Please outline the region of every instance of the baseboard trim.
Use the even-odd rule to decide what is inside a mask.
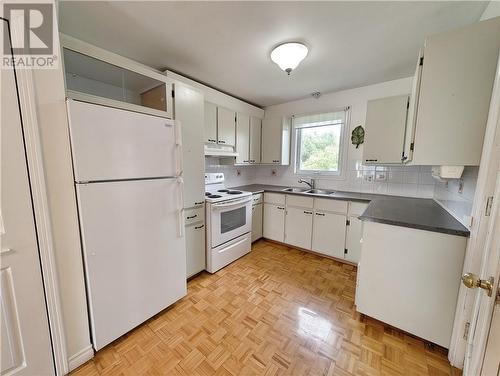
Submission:
[[[77,368],[88,361],[94,357],[94,352],[93,348],[90,344],[89,346],[83,349],[77,353],[68,358],[69,371],[71,371]]]

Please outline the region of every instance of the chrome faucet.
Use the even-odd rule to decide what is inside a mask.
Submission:
[[[315,179],[311,178],[310,181],[304,180],[305,179],[300,179],[299,178],[298,183],[304,183],[308,185],[309,185],[310,188],[313,189],[315,188]]]

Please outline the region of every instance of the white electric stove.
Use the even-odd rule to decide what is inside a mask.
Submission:
[[[205,173],[206,221],[206,231],[207,272],[214,273],[247,253],[251,251],[252,205],[252,192],[232,190],[225,187],[223,173]]]

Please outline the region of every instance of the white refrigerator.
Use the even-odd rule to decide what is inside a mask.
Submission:
[[[68,99],[68,109],[75,183],[77,196],[93,345],[96,350],[100,349],[175,302],[186,294],[186,256],[183,232],[182,167],[182,155],[179,123],[172,120]]]

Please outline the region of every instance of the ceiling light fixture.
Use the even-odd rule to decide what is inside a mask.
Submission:
[[[307,56],[308,52],[308,48],[304,44],[295,42],[291,42],[289,43],[284,43],[274,48],[271,53],[271,60],[275,63],[283,70],[290,76],[291,71],[297,67],[303,59]]]

